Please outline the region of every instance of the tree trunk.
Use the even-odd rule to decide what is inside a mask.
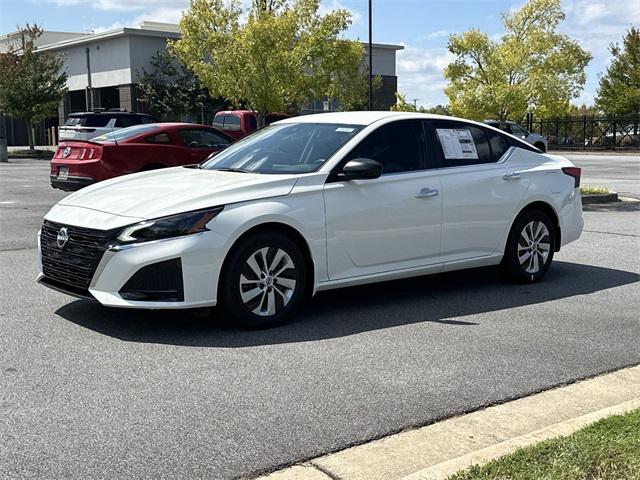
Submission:
[[[257,129],[259,129],[263,128],[266,124],[266,112],[258,111],[257,114]]]
[[[27,122],[27,133],[29,145],[29,150],[33,151],[35,150],[33,134],[33,126],[31,122]]]

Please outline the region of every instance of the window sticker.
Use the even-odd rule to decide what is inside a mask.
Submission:
[[[455,159],[476,160],[479,158],[471,132],[468,129],[461,128],[457,129],[436,129],[439,140],[442,147],[445,159]]]
[[[352,133],[355,129],[353,128],[343,127],[339,127],[334,131],[339,132]]]

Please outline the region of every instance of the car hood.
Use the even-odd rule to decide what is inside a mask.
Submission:
[[[257,199],[286,195],[290,193],[299,177],[295,175],[279,175],[232,172],[176,167],[122,176],[86,187],[61,200],[58,205],[66,206],[81,207],[126,217],[150,219],[182,212]]]

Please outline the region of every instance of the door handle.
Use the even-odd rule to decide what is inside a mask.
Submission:
[[[521,178],[521,174],[518,172],[508,172],[504,174],[502,178],[505,180],[517,180]]]
[[[439,191],[436,189],[423,188],[419,193],[414,196],[419,199],[433,197],[439,195]]]

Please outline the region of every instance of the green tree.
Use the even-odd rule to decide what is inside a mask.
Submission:
[[[420,107],[419,111],[422,113],[426,113],[442,115],[448,116],[451,115],[450,109],[448,105],[441,105],[439,104],[435,106],[428,108]]]
[[[530,0],[515,13],[506,13],[502,15],[505,32],[500,40],[494,42],[486,33],[473,29],[462,34],[450,36],[448,48],[456,57],[455,61],[446,67],[445,76],[449,82],[445,90],[449,99],[452,113],[461,117],[477,119],[494,118],[504,121],[508,119],[521,119],[528,110],[540,116],[553,116],[566,114],[569,110],[570,100],[578,96],[585,82],[585,68],[592,56],[566,35],[558,32],[557,28],[565,17],[560,5],[560,0]]]
[[[416,112],[416,108],[415,105],[406,101],[406,96],[398,92],[395,93],[396,99],[396,103],[390,107],[390,111],[401,112]]]
[[[181,62],[166,51],[159,51],[152,58],[150,63],[153,68],[150,72],[143,69],[139,76],[140,100],[147,103],[151,113],[165,120],[183,120],[186,114],[199,110],[206,102],[210,104],[211,100],[206,90],[195,75],[186,68]]]
[[[640,29],[631,27],[624,36],[622,49],[618,44],[611,44],[609,48],[613,58],[605,75],[600,78],[599,87],[595,101],[597,106],[605,113],[622,115],[627,114],[640,113]]]
[[[180,21],[181,38],[169,46],[187,67],[195,72],[212,95],[225,98],[237,105],[244,105],[257,112],[259,126],[263,126],[266,114],[271,111],[284,111],[290,106],[304,104],[315,98],[331,98],[339,101],[353,101],[353,94],[362,78],[361,67],[364,51],[360,43],[339,38],[351,22],[350,15],[346,10],[338,9],[323,15],[319,13],[319,0],[254,0],[246,13],[246,22],[239,21],[243,13],[239,0],[191,0],[189,8]]]
[[[63,62],[62,56],[47,52],[37,52],[34,42],[42,33],[42,29],[37,25],[31,26],[27,24],[24,28],[19,28],[18,41],[10,45],[7,52],[0,54],[0,106],[7,114],[26,121],[30,149],[34,151],[34,141],[32,131],[33,124],[46,119],[54,115],[60,102],[66,93],[66,73],[62,70]]]

